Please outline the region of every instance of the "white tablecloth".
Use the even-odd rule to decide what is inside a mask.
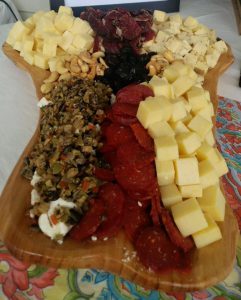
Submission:
[[[29,76],[25,72],[20,70],[4,56],[0,49],[0,194],[6,182],[6,181],[24,149],[34,132],[38,121],[39,111],[36,104],[36,99],[34,87]],[[202,23],[216,30],[218,36],[226,41],[231,47],[236,61],[220,79],[218,89],[218,94],[229,98],[241,101],[241,90],[238,86],[241,64],[241,38],[238,34],[236,23],[231,2],[231,0],[181,0],[181,6],[180,13],[184,16],[190,15],[195,17]],[[0,27],[0,44],[4,43],[11,25],[4,25]]]

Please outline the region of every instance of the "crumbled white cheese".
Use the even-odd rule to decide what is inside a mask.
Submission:
[[[142,204],[139,200],[138,202],[138,206],[142,207]]]
[[[49,216],[51,216],[54,212],[57,207],[61,207],[72,208],[76,207],[76,204],[72,202],[67,201],[61,198],[58,199],[50,202],[50,207],[48,213]]]
[[[41,178],[37,173],[36,169],[35,171],[31,181],[31,185],[33,186],[39,182],[40,182]]]
[[[31,192],[31,204],[32,206],[35,205],[35,204],[40,202],[40,196],[36,190],[34,188]]]
[[[37,106],[41,108],[46,106],[50,104],[51,102],[52,101],[48,101],[45,97],[40,98],[42,99],[37,103]]]
[[[91,236],[91,240],[93,241],[97,241],[97,237],[95,236]]]

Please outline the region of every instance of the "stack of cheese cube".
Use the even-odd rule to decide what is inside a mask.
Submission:
[[[219,182],[219,177],[227,173],[228,169],[224,159],[215,146],[215,142],[212,130],[213,124],[211,119],[214,115],[213,106],[210,100],[209,92],[200,87],[195,85],[196,74],[190,66],[177,61],[165,69],[163,78],[154,76],[149,83],[154,93],[155,97],[149,97],[140,103],[137,114],[138,119],[154,140],[156,159],[156,171],[163,205],[171,211],[175,222],[183,237],[192,236],[197,247],[201,248],[221,238],[221,233],[216,221],[224,221],[225,211],[225,199],[220,189]]]
[[[37,66],[43,69],[50,69],[50,71],[60,71],[64,68],[64,59],[65,55],[77,55],[81,52],[90,50],[92,48],[94,41],[93,37],[94,33],[88,22],[74,17],[73,14],[72,9],[68,7],[60,6],[58,13],[52,11],[46,12],[40,11],[35,14],[24,22],[19,21],[15,23],[10,32],[7,39],[7,43],[11,45],[15,50],[20,51],[20,55],[31,65]]]
[[[143,48],[146,52],[153,51],[159,53],[163,53],[168,50],[169,50],[173,53],[174,59],[183,59],[185,63],[189,64],[197,69],[200,73],[205,74],[209,68],[213,68],[216,64],[221,54],[227,51],[227,47],[224,41],[221,40],[217,41],[215,30],[211,30],[204,25],[199,23],[198,20],[190,16],[184,19],[178,14],[168,16],[165,12],[161,11],[155,10],[153,16],[153,25],[152,27],[156,33],[156,35],[154,39],[144,43]]]

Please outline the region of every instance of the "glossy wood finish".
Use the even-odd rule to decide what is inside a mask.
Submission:
[[[41,233],[32,230],[30,226],[30,219],[28,216],[28,212],[30,205],[30,195],[31,187],[29,182],[21,177],[20,172],[22,168],[24,156],[27,156],[36,140],[38,135],[38,129],[24,151],[10,177],[0,199],[0,231],[1,237],[10,252],[18,258],[24,261],[32,263],[42,264],[47,266],[67,268],[95,268],[105,270],[121,276],[126,279],[141,285],[146,288],[155,289],[159,289],[167,291],[185,291],[202,289],[217,283],[225,278],[232,269],[235,258],[238,229],[237,223],[231,209],[227,206],[225,219],[225,223],[220,223],[220,227],[223,235],[223,239],[211,245],[200,250],[195,250],[192,259],[192,268],[189,273],[173,272],[158,275],[145,269],[138,261],[136,257],[128,262],[127,258],[133,251],[133,246],[126,240],[123,231],[116,237],[105,242],[96,241],[96,242],[89,241],[77,243],[67,238],[63,244],[59,245],[52,241]],[[24,68],[32,76],[37,93],[39,99],[41,95],[39,88],[42,81],[47,75],[47,72],[35,67],[30,66],[9,46],[5,44],[3,49],[6,55],[21,68]],[[218,78],[223,71],[232,63],[233,58],[230,52],[222,56],[216,68],[207,74],[205,85],[210,91],[215,104],[217,104],[216,89]]]

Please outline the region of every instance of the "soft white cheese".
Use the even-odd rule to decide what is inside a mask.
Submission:
[[[35,171],[31,181],[31,185],[33,186],[39,182],[41,181],[41,177],[37,174],[36,169]]]
[[[48,101],[45,97],[40,98],[42,99],[37,103],[37,106],[41,108],[46,106],[50,104],[51,102],[52,101]]]
[[[31,204],[32,206],[35,205],[35,204],[40,202],[40,196],[36,190],[34,188],[31,192]]]

